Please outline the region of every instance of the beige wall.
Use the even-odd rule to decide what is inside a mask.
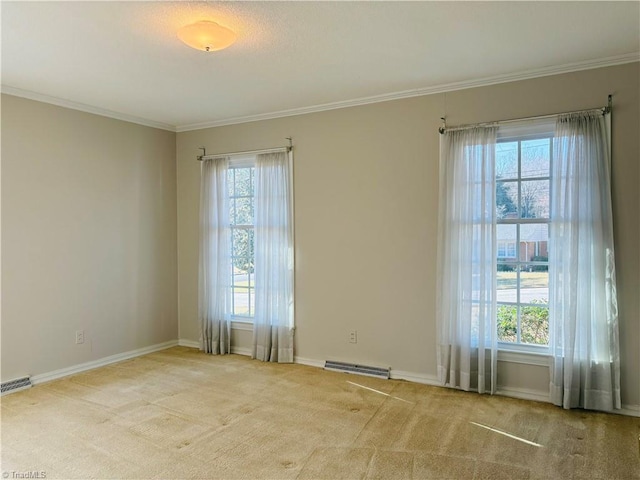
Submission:
[[[614,157],[613,184],[622,360],[623,404],[640,405],[640,259],[638,254],[640,217],[638,207],[640,106],[638,63],[453,92],[278,119],[186,132],[177,134],[178,216],[178,267],[180,339],[198,341],[197,288],[199,164],[195,159],[201,145],[211,153],[271,147],[284,144],[287,136],[295,138],[296,301],[296,356],[314,360],[334,359],[383,366],[433,379],[436,373],[435,338],[436,253],[438,198],[438,127],[445,112],[450,125],[546,114],[605,105],[608,93],[614,94],[613,141]],[[498,383],[510,390],[544,392],[548,385],[548,368],[501,362]],[[251,334],[239,330],[234,337],[237,347],[248,348]],[[348,330],[358,330],[358,344],[348,343]]]
[[[171,340],[177,339],[177,289],[175,133],[155,129],[10,96],[2,95],[2,381],[27,374],[36,375]],[[75,330],[84,330],[86,339],[83,345],[75,345]]]
[[[609,92],[614,94],[613,139],[613,182],[622,358],[623,404],[640,405],[640,198],[638,186],[640,179],[640,79],[638,63],[608,68],[272,120],[180,133],[167,132],[6,95],[2,95],[2,381],[26,374],[35,375],[174,339],[180,339],[198,341],[197,289],[199,163],[194,159],[203,144],[210,153],[278,146],[293,135],[295,147],[297,357],[317,361],[331,359],[386,366],[430,380],[435,376],[435,317],[439,118],[446,113],[450,125],[544,114],[603,105]],[[499,383],[505,392],[544,393],[548,384],[547,368],[504,361],[499,366]],[[238,349],[250,348],[251,331],[235,330],[231,339]],[[86,344],[75,346],[75,330],[85,329]],[[348,344],[348,331],[358,330],[358,344]]]

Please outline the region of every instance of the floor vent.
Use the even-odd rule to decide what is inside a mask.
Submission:
[[[390,377],[390,372],[389,368],[383,368],[366,366],[327,360],[323,369],[327,370],[343,372],[364,375],[378,378],[389,379]]]
[[[17,379],[1,383],[1,394],[3,395],[8,393],[12,393],[16,391],[23,390],[31,387],[32,385],[30,377],[25,377]]]

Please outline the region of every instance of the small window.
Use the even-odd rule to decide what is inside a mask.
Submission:
[[[515,241],[501,241],[499,238],[497,247],[498,251],[497,256],[501,259],[515,259],[516,255],[516,246]]]

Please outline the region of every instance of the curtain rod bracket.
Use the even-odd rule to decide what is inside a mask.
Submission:
[[[202,150],[202,155],[198,155],[197,158],[198,161],[202,161],[203,157],[206,156],[206,148],[204,147],[199,147],[198,149]]]
[[[442,123],[442,125],[438,130],[440,134],[444,134],[446,130],[446,121],[445,117],[441,117]]]

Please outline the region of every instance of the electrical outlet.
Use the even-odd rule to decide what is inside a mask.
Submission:
[[[349,334],[349,342],[354,344],[357,343],[357,330],[351,330]]]
[[[76,333],[76,339],[75,343],[78,344],[83,344],[85,339],[84,332],[84,330],[77,330]]]

